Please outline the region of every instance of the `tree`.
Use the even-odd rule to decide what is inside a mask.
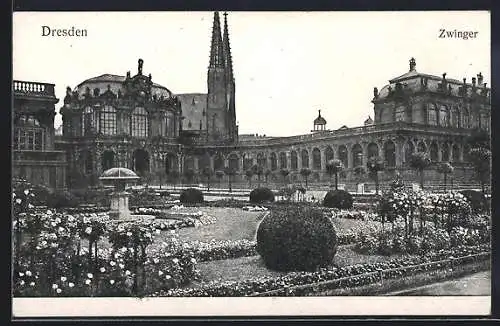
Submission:
[[[332,175],[335,175],[335,181],[334,185],[336,190],[338,190],[338,175],[343,169],[343,162],[338,159],[332,159],[328,161],[326,165],[326,169],[331,179]]]
[[[370,177],[375,181],[376,193],[378,196],[379,192],[379,171],[383,171],[385,168],[385,164],[383,159],[377,156],[373,156],[368,159],[367,164],[367,168],[369,172]]]
[[[254,172],[251,167],[250,169],[246,170],[245,175],[246,175],[249,182],[249,186],[251,189],[251,180],[254,174]]]
[[[427,153],[423,152],[416,152],[411,155],[410,162],[410,167],[414,169],[419,172],[420,176],[420,186],[423,190],[424,186],[424,170],[430,166],[431,165],[431,161]]]
[[[225,174],[223,170],[217,170],[216,169],[215,174],[218,180],[219,184],[219,188],[221,188],[221,181]]]
[[[204,169],[203,167],[202,174],[206,177],[207,185],[207,191],[210,191],[210,185],[211,177],[213,174],[213,173],[210,167],[205,167]]]
[[[232,179],[233,177],[236,173],[235,169],[228,167],[226,167],[224,171],[227,176],[228,174],[228,179],[229,191],[232,192]]]
[[[283,181],[285,186],[286,186],[286,178],[289,174],[291,172],[287,169],[282,169],[281,168],[280,173],[283,177]]]
[[[354,171],[354,175],[356,182],[356,191],[358,186],[359,182],[363,180],[366,173],[365,168],[362,166],[357,166],[356,168],[355,166],[353,173]]]
[[[444,175],[444,189],[446,192],[447,184],[447,175],[453,173],[454,169],[452,165],[448,162],[444,162],[440,164],[439,163],[437,171],[442,174]]]
[[[476,147],[478,148],[472,148],[469,153],[470,153],[471,162],[476,172],[481,185],[482,192],[485,193],[485,184],[488,183],[489,179],[491,159],[491,150],[484,148]]]
[[[264,173],[266,185],[268,183],[268,179],[269,177],[272,173],[273,172],[269,169],[266,169]]]
[[[306,189],[308,186],[308,177],[311,175],[312,171],[308,168],[302,168],[300,172],[301,176],[305,179],[306,185]]]

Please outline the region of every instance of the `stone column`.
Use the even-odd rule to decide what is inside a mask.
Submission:
[[[438,151],[437,149],[438,162],[441,162],[442,160],[442,153],[441,144],[439,142],[435,142],[437,143],[437,147]]]
[[[314,171],[314,167],[313,163],[314,163],[313,159],[314,155],[313,156],[313,151],[310,147],[309,149],[307,149],[309,155],[308,160],[309,158],[309,170],[310,168],[313,172]]]
[[[194,156],[193,159],[193,168],[196,174],[196,172],[202,172],[200,171],[199,170],[199,161],[197,156]]]
[[[352,156],[352,148],[350,144],[345,146],[347,147],[347,156],[348,166],[344,168],[353,168],[353,164],[354,164]]]
[[[326,158],[325,153],[326,149],[324,148],[322,149],[320,149],[320,157],[321,169],[319,170],[324,171],[326,167]]]
[[[302,157],[300,148],[297,152],[297,168],[299,172],[302,168]]]
[[[362,146],[362,167],[366,170],[368,155],[368,144],[366,143],[364,143],[360,146]]]

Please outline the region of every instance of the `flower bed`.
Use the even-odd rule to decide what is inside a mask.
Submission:
[[[354,287],[369,284],[378,281],[379,277],[378,272],[386,270],[391,270],[401,267],[405,267],[442,260],[452,257],[459,257],[482,253],[490,249],[486,246],[478,246],[474,247],[458,247],[451,250],[438,252],[429,254],[423,257],[417,257],[397,259],[382,263],[363,264],[344,267],[336,269],[326,269],[315,272],[294,272],[278,277],[265,277],[258,279],[239,281],[226,282],[222,283],[218,282],[211,282],[205,283],[197,288],[190,288],[174,289],[152,293],[151,296],[195,297],[204,296],[243,296],[256,295],[275,290],[285,289],[289,287],[343,279],[338,285],[340,287]],[[401,269],[394,273],[394,275],[388,274],[387,277],[398,277],[405,276],[420,272],[426,269],[439,268],[442,266],[429,264],[420,268],[410,269]]]

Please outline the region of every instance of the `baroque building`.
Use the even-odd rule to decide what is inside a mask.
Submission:
[[[25,179],[35,184],[43,185],[53,189],[61,189],[65,187],[65,177],[66,163],[65,152],[56,150],[54,143],[55,139],[54,118],[56,114],[55,105],[58,101],[54,92],[54,84],[14,80],[13,85],[13,114],[12,143],[13,176]]]
[[[214,172],[218,170],[230,171],[232,181],[245,181],[248,170],[255,165],[261,166],[271,180],[282,180],[280,169],[288,169],[291,182],[302,181],[300,171],[305,167],[312,171],[309,181],[327,183],[326,162],[334,157],[344,163],[343,182],[349,184],[355,181],[354,169],[359,166],[365,166],[369,157],[378,156],[385,160],[387,168],[381,175],[381,179],[391,179],[397,171],[408,181],[419,177],[407,166],[411,154],[416,151],[427,152],[434,164],[426,173],[428,179],[438,180],[437,162],[451,162],[455,168],[454,178],[457,183],[473,183],[474,174],[468,163],[466,139],[476,128],[490,130],[491,90],[484,82],[481,72],[469,82],[447,78],[445,74],[438,76],[417,72],[415,59],[411,58],[408,72],[391,80],[379,90],[373,89],[373,112],[360,127],[342,127],[336,130],[328,130],[326,120],[319,111],[310,133],[287,137],[276,137],[257,135],[238,135],[235,102],[235,83],[226,13],[222,31],[218,12],[214,13],[207,79],[207,93],[175,94],[165,87],[153,82],[151,75],[143,74],[143,61],[139,58],[137,72],[133,77],[129,72],[124,76],[106,74],[85,80],[74,89],[68,87],[61,113],[63,117],[63,135],[57,144],[68,153],[67,187],[79,187],[85,184],[97,184],[97,178],[106,169],[117,166],[131,168],[141,176],[163,181],[189,175],[204,179],[201,172],[207,168]]]

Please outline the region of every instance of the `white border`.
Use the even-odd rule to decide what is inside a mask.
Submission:
[[[376,316],[413,315],[417,316],[444,315],[464,316],[468,315],[483,316],[491,314],[491,296],[442,296],[436,297],[311,297],[289,298],[285,297],[251,298],[246,297],[234,298],[147,298],[143,299],[129,298],[13,298],[12,312],[14,317],[22,318],[55,317],[136,317],[225,316],[326,316],[343,315],[348,316],[355,315]]]

